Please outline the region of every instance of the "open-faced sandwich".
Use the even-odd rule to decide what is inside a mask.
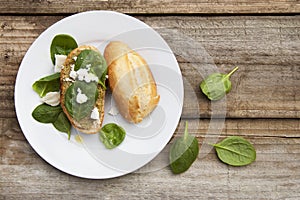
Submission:
[[[89,134],[97,133],[100,130],[104,116],[105,83],[106,75],[106,63],[100,52],[94,46],[80,46],[69,53],[65,61],[61,70],[60,80],[61,90],[60,102],[63,110],[69,120],[75,128],[82,132]]]

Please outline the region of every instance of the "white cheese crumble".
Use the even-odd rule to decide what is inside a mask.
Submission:
[[[119,113],[116,107],[114,106],[112,106],[109,111],[108,114],[112,115],[113,116],[119,115],[117,114]]]
[[[95,75],[91,73],[89,73],[85,76],[84,80],[86,80],[84,81],[88,83],[92,81],[98,82],[98,77]]]
[[[78,79],[78,80],[83,81],[86,75],[87,77],[88,74],[88,70],[86,69],[81,68],[77,71]]]
[[[82,93],[81,89],[79,88],[78,87],[77,92],[78,92],[76,98],[76,102],[80,104],[85,103],[88,99],[86,95]]]
[[[90,70],[91,64],[87,64],[86,67],[89,71]]]
[[[67,77],[63,79],[65,80],[63,81],[74,82],[74,80]]]
[[[61,55],[55,54],[55,64],[54,71],[56,72],[60,72],[63,67],[63,65],[67,57],[66,55]]]
[[[98,82],[98,80],[99,80],[97,76],[91,73],[90,74],[88,69],[81,69],[83,68],[79,69],[77,72],[73,71],[77,74],[78,80],[87,82],[88,83],[92,81]],[[70,77],[72,72],[72,70],[70,73]]]
[[[99,117],[99,112],[97,108],[98,107],[94,107],[94,109],[92,110],[90,118],[92,119],[99,120],[100,116]]]
[[[42,102],[46,103],[47,104],[52,106],[56,106],[60,104],[60,92],[48,92],[45,96],[41,98]]]
[[[74,56],[73,59],[75,62],[77,60],[77,56]]]

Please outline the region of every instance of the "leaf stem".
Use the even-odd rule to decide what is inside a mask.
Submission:
[[[71,131],[69,129],[68,134],[68,140],[70,140],[71,135]]]
[[[214,147],[218,144],[215,144],[207,143],[207,144],[212,146]]]
[[[225,76],[225,78],[229,78],[234,72],[238,70],[239,67],[235,67],[232,71]]]
[[[186,140],[188,136],[188,123],[186,120],[185,127],[184,136],[184,140]]]

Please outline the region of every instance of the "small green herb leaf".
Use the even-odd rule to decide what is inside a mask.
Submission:
[[[210,75],[204,80],[201,82],[200,87],[203,93],[211,100],[218,100],[222,99],[225,95],[226,93],[230,92],[232,85],[230,79],[229,79],[232,74],[239,68],[237,67],[236,67],[228,74],[214,73]]]
[[[33,118],[39,122],[44,123],[51,123],[55,122],[58,116],[62,111],[62,109],[60,105],[54,107],[46,104],[42,104],[38,106],[37,106],[32,113]]]
[[[81,68],[86,68],[86,66],[90,66],[90,72],[97,76],[99,79],[99,84],[105,88],[105,84],[104,83],[106,78],[107,70],[107,66],[106,62],[104,58],[100,53],[93,50],[83,50],[77,57],[74,69],[76,71]]]
[[[74,49],[78,47],[76,40],[71,36],[66,34],[58,34],[60,35],[56,35],[53,39],[50,48],[51,59],[53,64],[55,64],[55,54],[62,55],[67,55]]]
[[[242,166],[247,165],[255,161],[256,157],[256,153],[255,149],[252,144],[243,138],[241,137],[236,136],[232,136],[225,139],[219,143],[213,145],[215,148],[218,156],[221,161],[230,165],[235,166]]]
[[[198,141],[195,137],[188,134],[188,124],[186,121],[185,132],[183,137],[177,139],[172,145],[170,149],[169,159],[170,161],[170,166],[173,173],[176,174],[182,173],[189,169],[192,164],[196,159],[199,153],[199,148]]]
[[[70,139],[71,131],[71,124],[68,119],[64,112],[60,112],[60,113],[57,118],[53,123],[53,126],[59,131],[64,132],[68,134],[68,139]]]
[[[97,83],[93,82],[92,82],[88,84],[82,81],[75,81],[67,90],[65,96],[65,105],[68,112],[74,119],[79,120],[80,120],[89,115],[94,107],[95,102],[98,96]],[[82,93],[83,94],[87,96],[87,100],[85,103],[79,104],[76,100],[77,95],[78,93],[78,89],[80,89]]]
[[[116,147],[121,144],[125,137],[126,133],[124,129],[116,124],[112,123],[109,123],[102,127],[100,131],[100,141],[104,144],[107,149],[112,149]]]
[[[38,93],[39,96],[41,97],[45,96],[48,92],[52,92],[59,91],[60,87],[60,73],[56,73],[42,78],[34,83],[32,86],[33,90]]]

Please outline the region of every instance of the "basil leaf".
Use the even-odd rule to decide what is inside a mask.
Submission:
[[[51,59],[53,64],[55,64],[55,54],[62,55],[67,55],[74,49],[78,47],[76,40],[71,36],[66,34],[58,34],[60,35],[56,35],[53,39],[50,48]]]
[[[56,73],[42,78],[35,82],[32,86],[33,90],[38,93],[39,96],[41,97],[45,96],[48,92],[52,92],[59,91],[60,89],[60,73]]]
[[[76,60],[74,70],[76,71],[80,69],[81,68],[86,68],[87,65],[90,65],[90,73],[92,73],[96,75],[99,79],[99,85],[100,83],[103,87],[106,78],[107,70],[107,66],[106,62],[104,58],[100,53],[93,50],[83,50],[78,56]]]
[[[204,80],[201,82],[200,87],[200,88],[205,95],[211,100],[218,100],[222,99],[225,95],[226,93],[230,92],[232,85],[230,79],[229,79],[232,74],[239,68],[237,67],[234,69],[228,74],[214,73],[210,75]]]
[[[199,148],[198,141],[195,137],[188,134],[188,124],[186,121],[185,132],[183,137],[179,138],[171,145],[169,157],[170,162],[170,166],[173,173],[176,174],[182,173],[189,169],[192,164],[196,159],[199,153]]]
[[[213,145],[215,148],[218,156],[221,161],[230,165],[235,166],[242,166],[247,165],[255,161],[256,157],[256,153],[255,149],[252,144],[243,138],[241,137],[236,136],[232,136],[225,139],[219,143]]]
[[[53,123],[54,127],[59,131],[64,132],[68,134],[68,139],[70,139],[71,129],[71,124],[64,112],[60,112],[60,113],[57,118]]]
[[[98,94],[97,83],[93,82],[89,83],[86,83],[82,81],[75,81],[67,90],[65,96],[65,105],[68,112],[72,117],[78,121],[91,114],[92,110],[94,107]],[[81,91],[83,95],[84,93],[87,97],[87,101],[81,104],[76,101],[77,96],[78,92],[78,87]]]
[[[116,147],[121,144],[125,137],[126,133],[124,129],[116,124],[112,123],[109,123],[102,127],[100,131],[100,139],[107,149],[112,149]]]
[[[37,106],[32,113],[32,117],[39,122],[44,123],[51,123],[55,122],[58,116],[62,111],[62,109],[60,105],[54,107],[46,104],[42,104],[38,106]]]

